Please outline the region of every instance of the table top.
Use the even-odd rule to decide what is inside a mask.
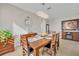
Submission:
[[[40,47],[44,46],[50,42],[50,40],[45,39],[47,38],[42,38],[42,39],[29,43],[30,45],[33,49],[40,48]]]
[[[31,37],[27,39],[29,40],[27,41],[32,42],[42,39],[42,38],[51,39],[51,36],[42,37],[38,35],[34,36],[36,37]]]
[[[38,36],[37,35],[33,37],[30,37],[30,35],[25,35],[23,36],[27,36],[31,38],[30,40],[28,37],[28,41],[31,40],[33,41],[29,42],[29,44],[33,49],[37,49],[38,47],[38,49],[44,46],[50,42],[51,37],[49,36],[44,37]]]

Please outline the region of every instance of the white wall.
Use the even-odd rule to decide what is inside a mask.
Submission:
[[[62,27],[61,22],[65,20],[78,19],[79,19],[79,16],[77,16],[73,17],[75,16],[66,18],[58,19],[54,19],[49,21],[50,27],[50,31],[53,32],[51,31],[55,31],[59,33],[60,33],[60,37],[61,39],[62,31]],[[70,31],[68,32],[76,32],[76,31],[79,32],[78,30],[74,31],[72,30],[73,31],[69,30],[64,31],[66,32]]]
[[[27,17],[28,16],[30,16],[31,24],[31,29],[33,32],[37,32],[37,33],[41,32],[41,24],[40,26],[41,22],[41,18],[37,16],[36,15],[31,13],[27,11],[22,10],[19,8],[12,6],[8,4],[1,4],[2,11],[0,12],[2,13],[1,16],[2,14],[1,18],[3,19],[0,20],[1,22],[2,28],[5,28],[13,32],[14,34],[15,36],[16,34],[15,44],[16,46],[20,45],[18,44],[20,41],[18,38],[20,34],[27,33],[26,27],[25,20]]]
[[[74,15],[74,16],[66,18],[56,19],[51,20],[49,21],[50,25],[50,30],[53,31],[61,32],[62,30],[61,22],[65,20],[70,20],[75,19],[79,19],[79,15]]]
[[[56,31],[60,32],[61,30],[61,21],[64,20],[69,20],[78,18],[79,20],[79,4],[77,3],[57,3],[53,4],[53,7],[51,11],[53,12],[50,12],[51,17],[52,16],[49,20],[51,20],[49,22],[51,26],[49,27],[51,27],[50,30],[52,31]]]
[[[0,29],[1,27],[1,4],[0,6]]]
[[[1,24],[1,13],[2,9],[1,8],[1,3],[0,5],[0,29],[2,27]]]
[[[41,22],[42,20],[41,25],[41,30],[42,34],[44,32],[46,32],[46,27],[47,21],[46,23],[47,19],[42,19]]]
[[[14,22],[18,23],[16,24],[20,26],[24,29],[26,28],[25,23],[25,21],[24,21],[28,15],[29,16],[32,17],[30,19],[32,24],[33,22],[32,27],[33,30],[37,29],[36,32],[37,32],[41,31],[39,30],[40,28],[39,24],[41,23],[41,19],[40,21],[41,18],[29,12],[21,10],[21,9],[14,7],[8,4],[3,4],[3,5],[2,9],[3,7],[2,14],[2,23],[3,27],[8,29],[11,30],[12,30],[12,23]],[[6,27],[5,25],[6,23]],[[36,26],[36,24],[37,24],[37,25]],[[38,28],[38,26],[39,26],[39,27]]]

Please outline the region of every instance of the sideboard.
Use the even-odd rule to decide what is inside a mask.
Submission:
[[[62,32],[62,39],[66,39],[70,40],[79,41],[79,32]]]

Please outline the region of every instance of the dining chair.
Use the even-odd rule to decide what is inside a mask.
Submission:
[[[32,54],[33,50],[33,49],[29,46],[28,37],[24,35],[21,35],[21,44],[23,52],[23,56],[28,55],[28,56]]]
[[[42,52],[42,56],[44,53],[45,52],[50,55],[52,56],[52,54],[56,55],[56,34],[52,34],[52,36],[50,42],[45,46],[44,47]]]
[[[57,36],[56,33],[55,34],[52,34],[52,39],[51,39],[51,51],[53,49],[53,53],[54,53],[54,55],[56,55],[57,51],[56,49],[57,48],[57,45],[56,45],[56,39],[57,39]],[[51,52],[52,52],[52,51]]]
[[[56,35],[56,47],[58,51],[59,48],[59,38],[60,34],[55,32],[51,32]]]

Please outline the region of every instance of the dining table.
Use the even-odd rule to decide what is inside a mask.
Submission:
[[[51,41],[46,39],[46,38],[44,38],[30,43],[29,44],[34,50],[34,54],[35,56],[39,56],[39,52],[40,54],[39,49],[41,48],[48,44],[48,43]]]
[[[30,46],[32,47],[34,51],[32,52],[34,52],[34,56],[39,56],[39,52],[40,54],[39,50],[49,43],[50,43],[51,39],[51,37],[49,36],[42,37],[38,35],[34,36],[27,35],[25,34],[26,37],[28,37],[29,45]],[[30,39],[29,40],[29,38],[30,38]]]
[[[50,43],[51,39],[51,37],[41,37],[41,38],[33,42],[30,42],[29,45],[33,48],[34,52],[35,57],[36,56],[39,56],[40,52],[39,53],[40,49],[41,48],[42,48],[49,43]]]

